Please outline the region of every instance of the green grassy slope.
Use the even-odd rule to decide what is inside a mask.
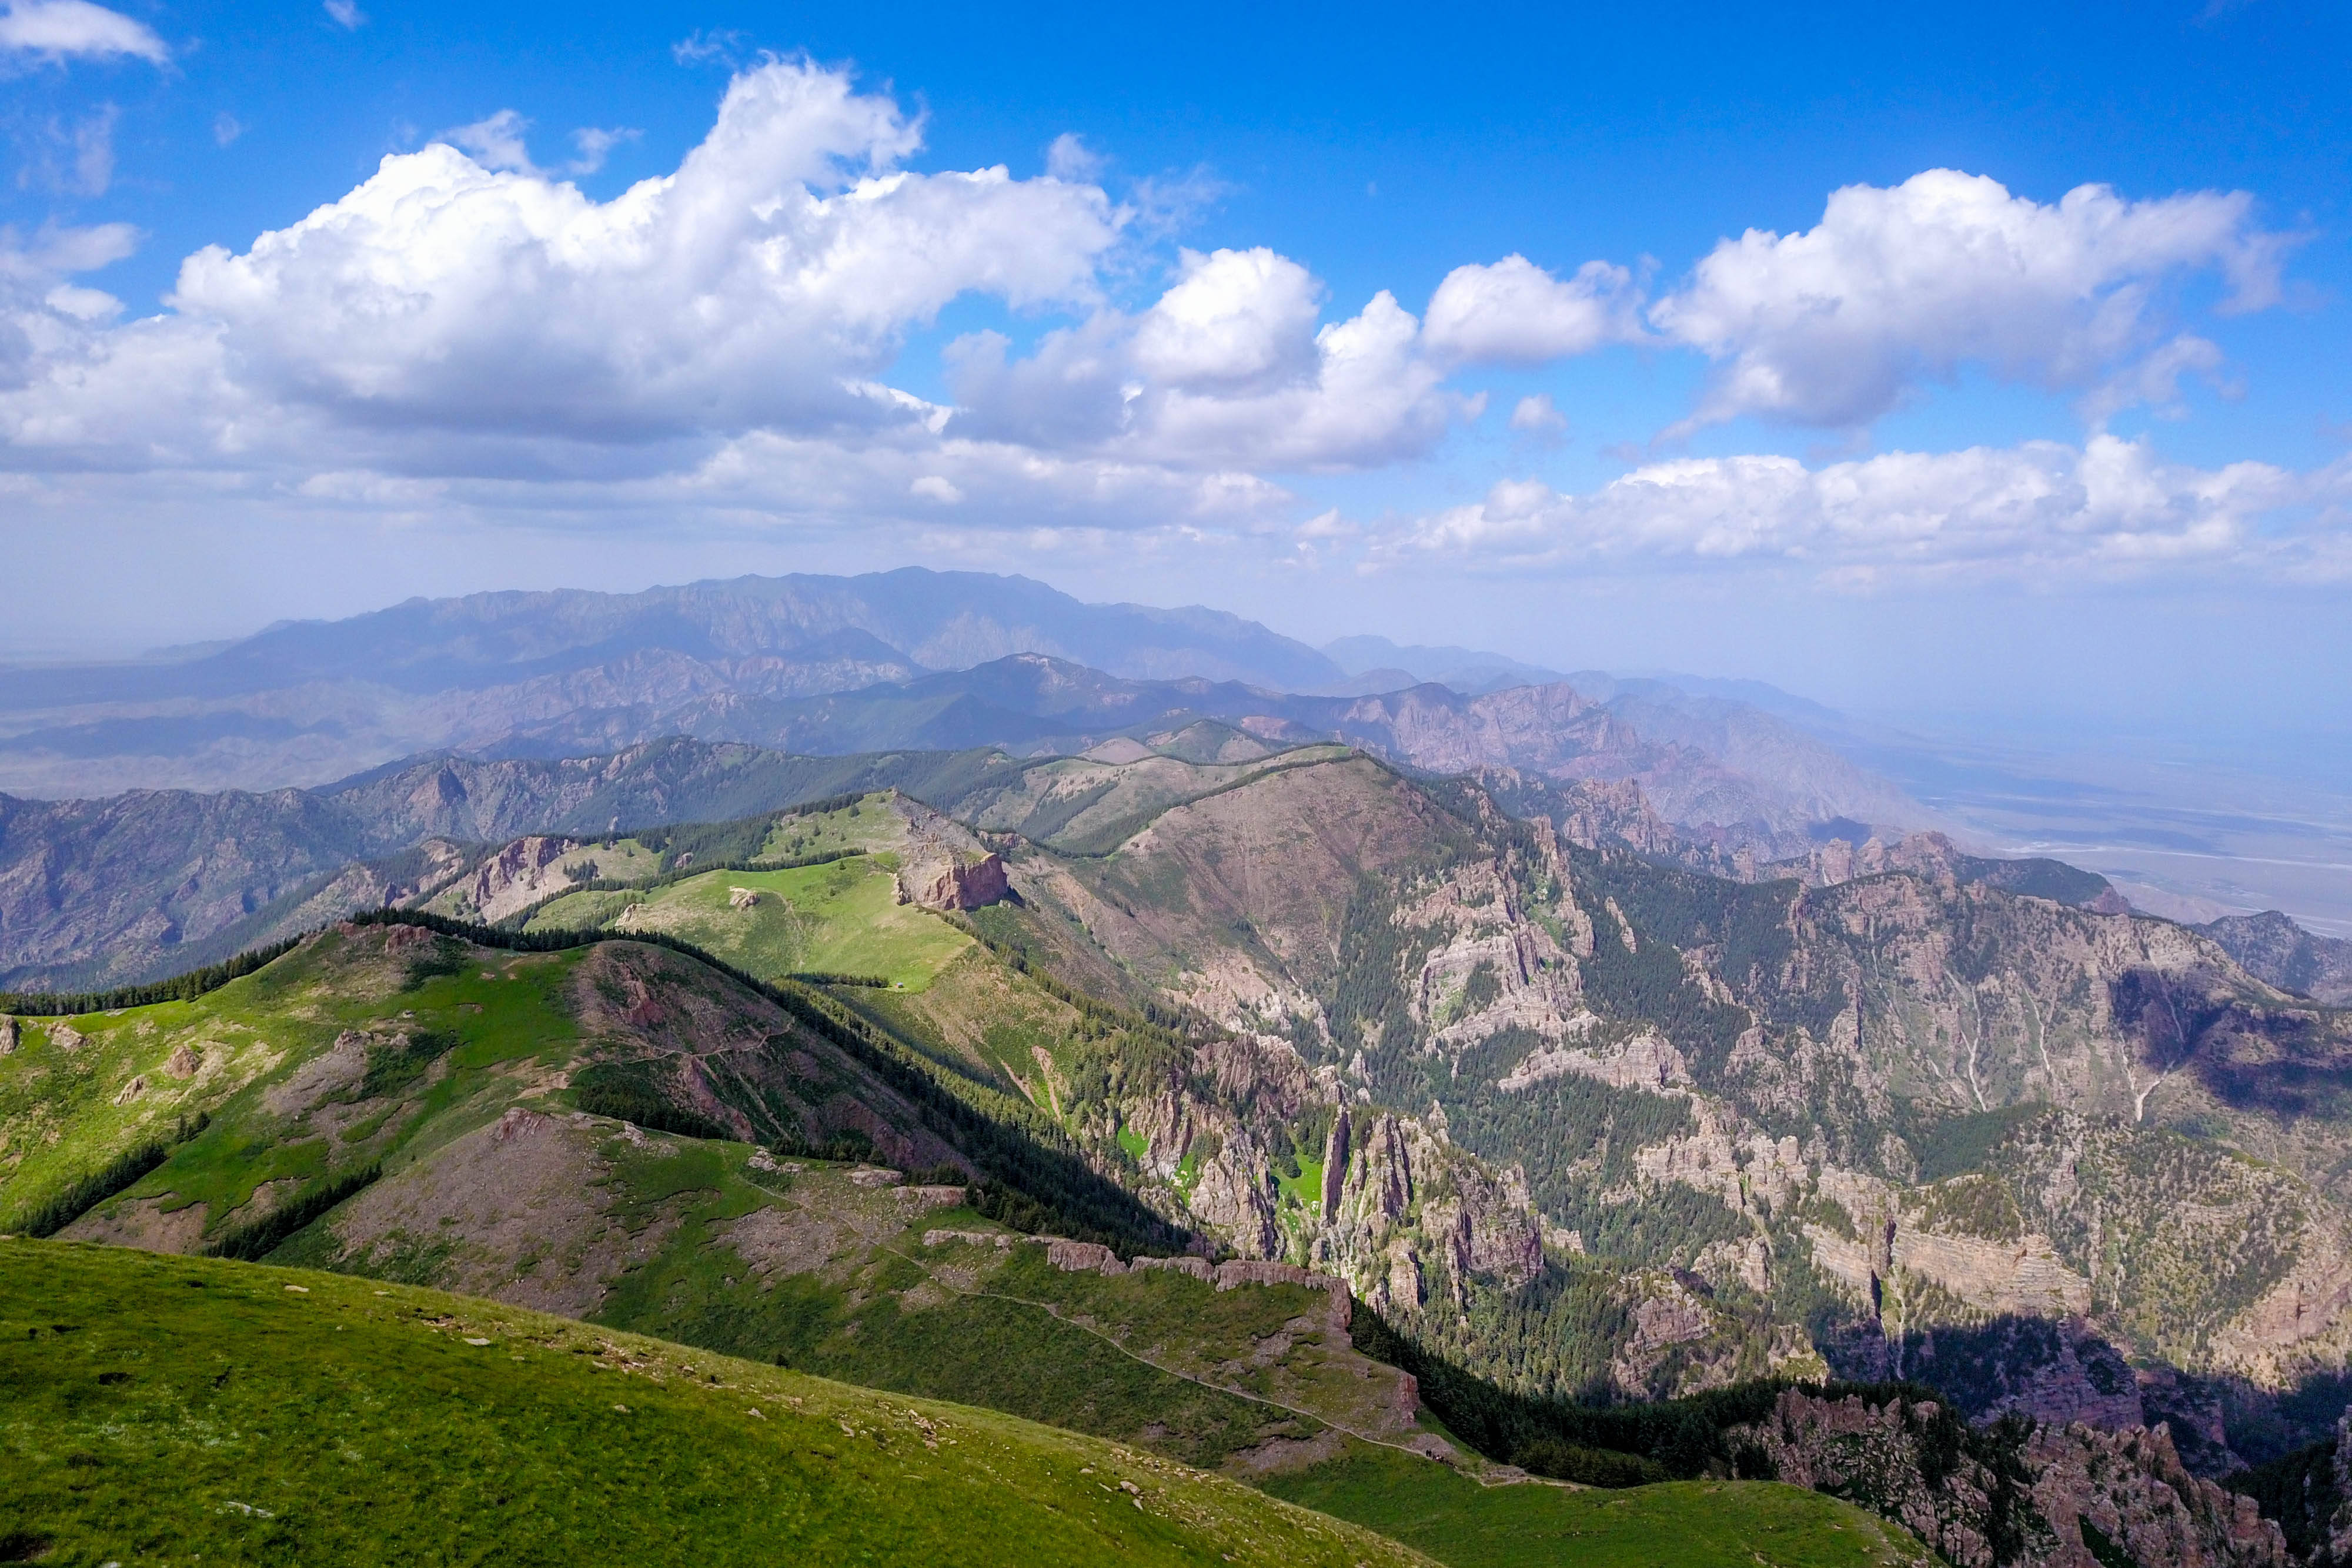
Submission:
[[[0,1071],[0,1225],[33,1207],[142,1138],[168,1137],[184,1117],[210,1113],[216,1122],[135,1191],[160,1197],[158,1218],[208,1204],[199,1225],[210,1231],[267,1181],[311,1179],[392,1155],[429,1127],[440,1135],[496,1113],[510,1097],[576,1052],[583,1036],[565,991],[585,952],[523,955],[436,948],[402,956],[331,933],[251,975],[195,999],[26,1024],[23,1045]],[[345,1090],[323,1082],[316,1093],[272,1100],[268,1087],[290,1084],[347,1030],[398,1030],[421,1046],[405,1061],[375,1047]],[[324,1115],[307,1114],[319,1095],[336,1101]]]
[[[882,857],[861,855],[821,865],[771,872],[722,871],[642,891],[575,893],[555,900],[535,914],[527,928],[537,931],[605,927],[622,931],[659,931],[679,937],[763,978],[809,971],[876,976],[916,990],[925,988],[972,939],[929,910],[897,903],[893,867]],[[756,901],[742,908],[731,902],[738,889],[750,890]]]
[[[320,1185],[382,1167],[384,1202],[467,1241],[466,1209],[539,1186],[549,1202],[569,1190],[598,1211],[615,1122],[575,1115],[589,1080],[614,1115],[661,1125],[665,1103],[699,1130],[719,1113],[735,1135],[815,1143],[849,1133],[908,1170],[932,1169],[961,1149],[993,1181],[1054,1204],[1092,1191],[1147,1236],[1164,1229],[1064,1152],[1035,1143],[1059,1134],[1023,1102],[888,1057],[883,1045],[822,1036],[821,999],[803,990],[786,998],[801,1015],[688,956],[622,940],[547,954],[495,951],[401,926],[329,932],[253,974],[197,998],[24,1026],[18,1050],[0,1061],[0,1229],[20,1228],[58,1195],[202,1113],[211,1123],[121,1195],[78,1222],[74,1236],[193,1251]],[[591,1298],[626,1254],[582,1232],[562,1260]],[[507,1239],[475,1262],[521,1261],[520,1235],[564,1228],[536,1208],[501,1221]],[[491,1125],[511,1113],[548,1134],[517,1145]],[[425,1281],[493,1294],[492,1281],[476,1273]],[[372,1236],[408,1224],[388,1210]]]
[[[1160,1459],[989,1412],[891,1396],[486,1302],[341,1277],[57,1243],[0,1242],[0,1555],[58,1563],[142,1562],[546,1563],[1407,1563],[1407,1550]]]
[[[1171,1270],[1110,1276],[1056,1269],[1035,1243],[1003,1249],[949,1239],[926,1246],[926,1233],[981,1233],[987,1223],[965,1209],[929,1208],[905,1228],[888,1188],[859,1189],[846,1174],[812,1163],[782,1178],[770,1214],[745,1225],[719,1219],[720,1204],[698,1205],[653,1257],[623,1278],[593,1315],[596,1321],[866,1385],[975,1404],[1150,1448],[1202,1468],[1244,1464],[1246,1453],[1272,1441],[1311,1439],[1332,1427],[1394,1443],[1428,1431],[1401,1406],[1399,1372],[1358,1354],[1344,1330],[1327,1322],[1324,1295],[1292,1284],[1222,1290]]]
[[[1360,1524],[1417,1547],[1452,1568],[1857,1568],[1883,1564],[1933,1564],[1937,1560],[1900,1528],[1839,1500],[1777,1483],[1730,1481],[1676,1482],[1617,1490],[1574,1490],[1538,1483],[1488,1487],[1446,1468],[1384,1450],[1356,1446],[1341,1459],[1259,1482],[1275,1495]]]
[[[962,1206],[961,1185],[908,1189],[884,1172],[803,1157],[779,1164],[745,1142],[653,1132],[568,1110],[583,1061],[636,1051],[613,1030],[649,1030],[638,1045],[697,1048],[711,1082],[780,1087],[847,1121],[861,1103],[900,1119],[921,1168],[948,1153],[903,1103],[814,1040],[761,1043],[783,1019],[691,959],[625,942],[547,954],[512,954],[381,926],[329,935],[200,999],[79,1017],[68,1045],[56,1025],[33,1026],[0,1072],[0,1226],[200,1113],[210,1122],[130,1186],[74,1222],[67,1236],[194,1252],[247,1228],[274,1202],[337,1196],[334,1182],[380,1168],[381,1178],[257,1253],[273,1261],[460,1291],[910,1393],[988,1405],[1213,1466],[1269,1439],[1313,1436],[1321,1420],[1283,1407],[1302,1405],[1360,1430],[1349,1406],[1397,1374],[1370,1367],[1315,1385],[1336,1343],[1318,1331],[1251,1364],[1283,1386],[1237,1392],[1198,1380],[1219,1364],[1246,1362],[1318,1296],[1293,1288],[1221,1291],[1178,1273],[1109,1281],[1050,1268],[1040,1247],[925,1246],[928,1229],[1003,1230]],[[202,1064],[184,1081],[164,1071],[184,1047]],[[370,1040],[364,1050],[333,1045],[346,1029]],[[121,1087],[144,1077],[150,1087],[121,1106]]]
[[[379,1162],[384,1177],[283,1242],[273,1262],[327,1265],[379,1281],[439,1284],[572,1312],[613,1330],[633,1330],[923,1397],[957,1399],[1129,1442],[1159,1457],[1247,1472],[1287,1444],[1328,1446],[1345,1433],[1417,1442],[1429,1427],[1397,1411],[1395,1370],[1368,1361],[1323,1322],[1320,1293],[1289,1286],[1223,1291],[1169,1270],[1108,1277],[1055,1270],[1037,1245],[926,1244],[927,1231],[992,1229],[948,1187],[929,1196],[874,1183],[877,1173],[813,1159],[776,1163],[740,1142],[636,1133],[608,1118],[569,1115],[560,1076],[617,1028],[720,1048],[759,1016],[751,1000],[685,958],[624,943],[553,954],[512,954],[377,928],[330,936],[202,998],[75,1019],[72,1042],[38,1025],[0,1071],[15,1115],[1,1119],[0,1197],[29,1197],[202,1109],[211,1124],[79,1230],[183,1250],[218,1237],[265,1183],[294,1178],[278,1198]],[[1400,1457],[1447,1530],[1475,1539],[1498,1494],[1442,1484],[1451,1472]],[[328,1049],[345,1028],[368,1035],[364,1052]],[[183,1045],[200,1061],[187,1081],[166,1071]],[[1706,1528],[1746,1530],[1738,1507]],[[143,1076],[150,1088],[119,1105],[123,1085]],[[393,1049],[395,1030],[425,1047]],[[331,1540],[318,1556],[360,1549]]]

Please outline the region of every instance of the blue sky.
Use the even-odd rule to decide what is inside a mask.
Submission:
[[[1884,711],[2166,716],[2226,733],[2352,710],[2341,647],[2352,574],[2352,218],[2345,9],[2263,0],[2099,6],[1433,8],[753,6],[113,5],[19,0],[0,17],[0,120],[14,175],[0,191],[0,518],[22,592],[0,652],[113,651],[473,587],[630,586],[718,572],[927,563],[1023,570],[1092,596],[1213,602],[1317,638],[1359,630],[1491,645],[1549,661],[1750,674]],[[730,94],[754,156],[709,155],[702,195],[624,211],[631,185],[679,172]],[[871,202],[843,195],[858,173],[912,177]],[[341,202],[352,221],[294,225]]]

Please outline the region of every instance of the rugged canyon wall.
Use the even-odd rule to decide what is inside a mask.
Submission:
[[[1664,864],[1620,838],[1510,817],[1483,788],[1416,784],[1358,758],[1286,771],[1165,812],[1106,857],[1080,861],[1030,848],[1012,857],[1014,886],[1104,961],[1256,1045],[1218,1092],[1149,1113],[1152,1155],[1172,1174],[1178,1121],[1219,1141],[1195,1187],[1237,1249],[1328,1267],[1385,1312],[1480,1321],[1531,1388],[1672,1394],[1775,1369],[1828,1364],[1878,1376],[1922,1370],[1983,1394],[1972,1409],[2127,1427],[2183,1405],[2137,1395],[2139,1378],[2225,1379],[2256,1400],[2343,1369],[2352,1350],[2352,1281],[2346,1277],[2346,1110],[2331,1086],[2352,1059],[2346,1019],[2254,979],[2206,933],[2114,910],[2101,885],[2048,885],[2042,871],[1989,871],[1934,840],[1822,855],[1806,877],[1742,882]],[[2224,1437],[2189,1445],[2209,1473],[2245,1459]],[[1536,1349],[1580,1335],[1604,1343],[1577,1355]],[[2077,1326],[2054,1337],[2000,1331],[2009,1322]]]

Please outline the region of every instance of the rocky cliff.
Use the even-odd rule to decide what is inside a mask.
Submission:
[[[1245,1253],[1268,1247],[1347,1277],[1367,1301],[1426,1325],[1475,1317],[1457,1344],[1538,1390],[1670,1394],[1827,1359],[1860,1375],[1934,1375],[1970,1392],[1968,1409],[2126,1427],[2190,1410],[2206,1396],[2138,1394],[2140,1379],[2234,1379],[2189,1452],[2209,1474],[2237,1463],[2273,1397],[2352,1357],[2352,1281],[2344,1272],[2349,1111],[2333,1087],[2352,1060],[2347,1019],[2265,987],[2202,932],[2116,911],[2103,884],[2054,865],[1979,861],[1935,838],[1816,849],[1797,878],[1738,880],[1667,866],[1604,834],[1512,819],[1484,789],[1420,786],[1344,758],[1260,778],[1156,816],[1107,858],[1013,855],[1013,882],[1036,911],[1108,965],[1283,1055],[1286,1093],[1255,1100],[1245,1071],[1184,1112],[1150,1112],[1152,1158],[1174,1173],[1189,1138],[1218,1137],[1200,1187]],[[2000,1324],[2078,1325],[2052,1338]]]
[[[1857,1396],[1831,1399],[1791,1389],[1781,1394],[1770,1416],[1730,1434],[1741,1469],[1846,1497],[1899,1521],[1957,1568],[2109,1568],[2125,1562],[2148,1568],[2285,1568],[2288,1554],[2279,1526],[2262,1517],[2254,1500],[2191,1475],[2182,1467],[2163,1427],[2111,1433],[2079,1425],[2038,1425],[2016,1419],[1979,1432],[1967,1429],[1938,1404],[1897,1398],[1877,1405]]]

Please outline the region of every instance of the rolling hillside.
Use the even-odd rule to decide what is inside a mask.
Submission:
[[[1423,1406],[1374,1396],[1408,1350],[1521,1399],[1682,1396],[1767,1377],[1927,1376],[1980,1417],[2010,1410],[2123,1429],[2164,1417],[2189,1465],[2210,1476],[2308,1439],[2343,1362],[2342,1017],[2265,988],[2190,929],[2059,902],[1943,861],[1805,882],[1723,882],[1507,816],[1475,786],[1423,782],[1336,749],[1197,765],[1160,756],[1049,763],[979,799],[1043,836],[968,826],[894,794],[858,794],[730,823],[511,843],[433,898],[508,924],[476,939],[394,915],[335,930],[197,999],[20,1022],[0,1081],[0,1197],[23,1218],[63,1204],[74,1236],[237,1252],[454,1287],[868,1383],[1042,1416],[1240,1474],[1372,1441],[1581,1476],[1592,1464],[1499,1427],[1464,1447],[1462,1395]],[[1371,1357],[1299,1295],[1334,1278],[1404,1338]],[[1233,1283],[1204,1262],[1127,1269],[1126,1254],[1182,1255],[1188,1239],[1233,1257]],[[825,956],[847,967],[815,987],[793,979]]]
[[[1647,1477],[1642,1460],[1579,1458],[1510,1436],[1510,1423],[1557,1421],[1535,1408],[1495,1427],[1492,1390],[1438,1364],[1446,1426],[1435,1425],[1338,1281],[1275,1262],[1138,1261],[1088,1242],[1025,1238],[1000,1214],[1150,1233],[1150,1212],[1055,1155],[1055,1126],[1087,1125],[1062,1108],[1047,1122],[971,1084],[943,1098],[945,1079],[831,1009],[801,1010],[680,954],[617,939],[541,953],[476,947],[395,921],[336,931],[197,999],[19,1023],[5,1131],[13,1170],[0,1195],[70,1220],[68,1236],[257,1257],[396,1281],[431,1281],[884,1387],[1050,1417],[1194,1464],[1273,1479],[1381,1451],[1477,1473],[1491,1455]],[[2037,1518],[2124,1518],[2168,1485],[2161,1455],[2116,1469],[2071,1438],[2036,1451]],[[1871,1505],[1950,1542],[1969,1539],[1984,1504],[1942,1486],[1924,1449],[1870,1461],[1928,1478],[1929,1491],[1871,1491]],[[1688,1532],[1733,1554],[1777,1543],[1802,1562],[1822,1521],[1777,1507]],[[2209,1526],[2159,1513],[2143,1527],[2165,1563],[2200,1550],[2254,1563]],[[1479,1174],[1461,1162],[1423,1166],[1419,1204],[1459,1203]],[[2066,1537],[2027,1534],[1987,1563],[2074,1563]],[[1836,1490],[1835,1461],[1801,1438],[1760,1473],[1811,1473]],[[1512,1531],[1471,1494],[1424,1482],[1424,1503],[1453,1499],[1472,1535]],[[839,1160],[842,1145],[945,1160],[910,1183],[898,1168]],[[1560,1531],[1664,1530],[1655,1510],[1613,1509]],[[1636,1429],[1599,1442],[1682,1465]],[[1373,1511],[1375,1498],[1351,1483],[1331,1488],[1332,1506]],[[1179,1166],[1174,1190],[1197,1195],[1211,1184]],[[992,1173],[976,1187],[946,1180],[978,1166]],[[768,1148],[725,1136],[749,1125]],[[1152,1176],[1151,1138],[1132,1166]],[[1409,1210],[1405,1232],[1435,1217]]]
[[[0,1492],[0,1539],[10,1560],[441,1562],[757,1563],[827,1561],[956,1564],[1259,1563],[1354,1565],[1430,1561],[1371,1533],[1133,1449],[968,1406],[887,1395],[512,1307],[364,1279],[52,1243],[0,1242],[0,1442],[10,1481]]]

